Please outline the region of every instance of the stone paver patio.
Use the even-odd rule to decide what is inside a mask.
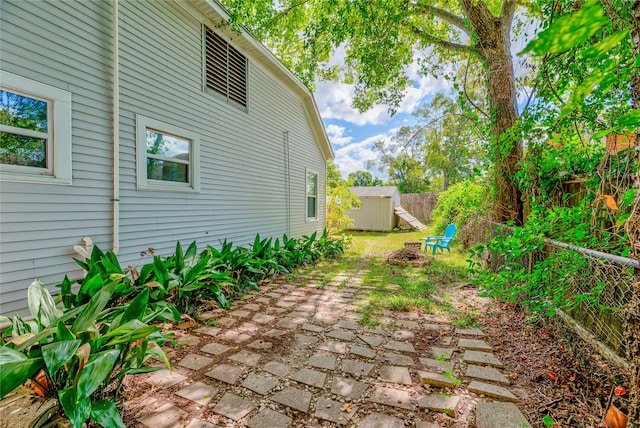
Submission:
[[[230,312],[219,310],[206,313],[203,319],[218,318],[214,326],[199,326],[187,331],[177,331],[178,349],[166,348],[174,370],[153,372],[139,388],[140,398],[131,399],[126,405],[130,426],[154,428],[167,427],[223,427],[282,428],[291,426],[424,427],[453,426],[477,418],[477,428],[521,428],[527,420],[517,408],[519,397],[512,391],[503,366],[479,329],[457,329],[432,317],[416,313],[384,313],[385,325],[369,330],[359,324],[357,310],[361,296],[371,290],[360,285],[363,271],[347,271],[335,277],[328,286],[310,279],[300,288],[280,279],[233,305]]]

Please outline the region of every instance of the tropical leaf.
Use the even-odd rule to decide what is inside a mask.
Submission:
[[[81,428],[86,420],[90,417],[91,407],[90,399],[87,397],[80,399],[77,398],[77,391],[73,388],[68,388],[58,392],[59,401],[66,415],[71,422],[74,428]]]
[[[127,308],[122,317],[120,321],[122,323],[127,323],[127,322],[135,319],[140,320],[145,316],[146,310],[149,298],[149,288],[143,287],[139,294],[133,299]]]
[[[88,398],[102,383],[111,373],[115,363],[120,353],[116,348],[111,350],[94,354],[89,363],[85,365],[79,375],[77,383],[77,395],[78,399]]]
[[[74,333],[78,333],[80,331],[84,331],[94,326],[99,315],[108,303],[114,288],[116,284],[112,283],[99,290],[89,301],[73,324],[70,330]]]
[[[117,409],[116,403],[110,401],[102,400],[92,404],[90,413],[91,419],[106,428],[126,428]]]
[[[42,358],[38,358],[30,359],[22,353],[8,347],[2,346],[0,349],[0,399],[33,376],[37,371],[41,369],[44,363]]]
[[[49,327],[56,319],[62,315],[62,311],[56,308],[54,300],[44,284],[37,279],[35,279],[28,288],[28,306],[31,314],[43,327]]]
[[[57,371],[61,367],[70,359],[71,359],[82,342],[79,340],[64,340],[42,346],[42,356],[48,371],[49,375],[53,376]]]

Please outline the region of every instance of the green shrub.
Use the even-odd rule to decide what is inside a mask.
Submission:
[[[443,232],[446,226],[451,223],[455,224],[459,231],[472,220],[484,217],[492,200],[492,189],[488,186],[479,184],[469,181],[464,181],[451,186],[448,190],[439,194],[437,204],[432,214],[435,233],[439,233]]]

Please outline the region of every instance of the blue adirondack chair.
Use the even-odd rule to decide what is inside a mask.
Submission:
[[[432,247],[432,254],[435,255],[438,248],[440,248],[443,252],[445,248],[450,252],[449,244],[454,237],[457,231],[457,227],[453,224],[449,224],[446,228],[443,236],[429,236],[421,239],[425,240],[424,252],[426,253],[428,247]]]

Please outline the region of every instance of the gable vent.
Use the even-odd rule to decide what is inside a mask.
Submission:
[[[246,75],[247,63],[246,57],[228,43],[221,37],[210,29],[206,27],[206,87],[222,95],[226,98],[246,107],[246,95],[247,77]]]

